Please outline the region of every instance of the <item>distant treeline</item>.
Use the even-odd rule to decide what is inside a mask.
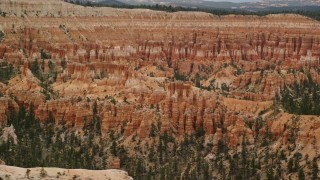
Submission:
[[[115,0],[111,0],[99,2],[82,1],[76,0],[78,1],[70,0],[64,0],[70,3],[84,6],[97,7],[110,7],[128,9],[147,9],[161,11],[169,12],[188,11],[204,12],[219,16],[232,14],[239,15],[252,15],[263,16],[271,14],[297,14],[309,17],[316,20],[320,20],[320,6],[312,6],[290,7],[271,7],[263,9],[252,8],[247,10],[227,9],[205,8],[196,8],[184,7],[176,6],[176,7],[169,5],[170,6],[155,4],[157,5],[129,5]]]

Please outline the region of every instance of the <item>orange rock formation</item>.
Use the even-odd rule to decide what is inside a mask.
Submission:
[[[0,92],[7,97],[0,99],[0,121],[4,121],[8,109],[17,107],[13,100],[7,100],[9,96],[16,97],[16,102],[21,105],[34,105],[35,113],[40,120],[44,120],[50,112],[59,124],[63,120],[70,126],[81,128],[85,121],[92,119],[94,102],[98,103],[98,114],[102,122],[102,131],[105,135],[112,130],[123,129],[126,137],[136,134],[142,138],[148,137],[152,122],[162,122],[161,132],[169,131],[180,135],[195,133],[200,127],[204,129],[207,135],[213,135],[217,139],[227,136],[231,147],[240,144],[243,134],[252,144],[256,132],[248,124],[255,121],[260,112],[270,108],[273,98],[287,85],[304,82],[307,78],[305,74],[298,72],[302,67],[309,68],[314,79],[320,84],[320,76],[317,70],[320,66],[320,23],[298,15],[270,15],[262,17],[252,16],[214,16],[206,13],[190,12],[169,13],[145,10],[124,10],[109,8],[93,8],[71,5],[61,1],[50,0],[40,3],[38,1],[6,0],[0,4],[0,10],[7,13],[6,17],[0,17],[0,29],[6,35],[0,43],[0,59],[11,63],[22,72],[6,84],[1,84]],[[50,74],[52,70],[58,75],[52,85],[55,97],[46,101],[38,79],[29,70],[34,59],[38,59],[44,73]],[[311,131],[304,131],[304,126],[298,136],[301,142],[307,143],[319,130],[320,117],[314,117],[314,124]],[[286,134],[282,124],[290,120],[286,117],[280,122],[281,118],[270,126],[274,136]],[[41,60],[41,50],[50,55],[49,59]],[[178,81],[176,76],[185,77],[189,81]],[[211,84],[214,88],[209,91],[198,87],[207,87]],[[42,11],[45,5],[50,7],[48,11]],[[229,92],[223,91],[224,86],[229,88]],[[298,71],[289,73],[288,69]],[[54,63],[54,69],[49,65]]]

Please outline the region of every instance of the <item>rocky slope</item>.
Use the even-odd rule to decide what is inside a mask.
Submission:
[[[43,122],[51,115],[55,118],[56,125],[64,123],[71,128],[82,129],[87,120],[91,120],[95,112],[101,120],[101,133],[106,138],[110,132],[123,132],[123,138],[120,142],[125,145],[130,144],[130,138],[137,137],[148,142],[154,124],[161,122],[161,133],[167,132],[178,139],[195,133],[200,129],[204,129],[207,138],[213,137],[212,144],[217,145],[221,139],[231,148],[235,148],[245,140],[250,144],[254,144],[258,134],[266,134],[269,128],[277,150],[287,143],[290,132],[286,127],[292,123],[294,115],[285,113],[281,106],[275,106],[274,101],[285,88],[306,83],[310,78],[320,85],[320,23],[305,17],[290,14],[284,15],[270,15],[262,17],[252,16],[215,16],[204,13],[188,12],[169,13],[145,10],[130,10],[107,8],[96,8],[76,6],[58,0],[38,1],[6,0],[0,4],[0,9],[3,15],[0,19],[0,29],[3,34],[0,44],[0,60],[9,63],[19,72],[6,83],[0,83],[0,92],[3,96],[0,100],[0,121],[4,125],[10,112],[20,106],[33,107],[36,117]],[[311,148],[320,149],[319,135],[320,116],[301,115],[298,125],[297,142],[300,146],[298,151],[313,158],[318,155]],[[256,124],[260,118],[267,122],[263,127],[258,128]],[[91,110],[97,105],[96,111]]]

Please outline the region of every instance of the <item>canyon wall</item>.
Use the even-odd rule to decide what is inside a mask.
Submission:
[[[154,124],[161,121],[161,131],[170,133],[180,136],[194,133],[201,129],[205,130],[206,135],[215,137],[215,143],[226,136],[230,146],[235,146],[241,142],[243,134],[251,144],[257,133],[265,133],[266,128],[255,131],[253,126],[259,117],[267,118],[274,99],[284,87],[305,82],[309,78],[301,69],[310,69],[310,76],[320,85],[320,23],[302,16],[287,14],[262,16],[241,16],[237,15],[219,16],[196,12],[185,12],[169,13],[145,10],[130,10],[107,8],[97,8],[76,6],[61,1],[49,0],[45,2],[13,0],[0,3],[0,10],[5,13],[5,17],[0,17],[0,30],[5,34],[0,43],[0,60],[10,63],[21,72],[5,84],[0,84],[0,93],[6,97],[0,99],[0,121],[4,122],[8,114],[8,109],[18,109],[18,105],[33,106],[36,116],[43,122],[51,113],[55,118],[57,124],[64,122],[69,126],[81,129],[85,123],[93,118],[93,108],[97,105],[97,113],[102,122],[101,132],[106,135],[112,130],[119,131],[123,130],[126,138],[137,134],[140,138],[147,138]],[[39,78],[35,77],[31,66],[37,60],[43,74],[56,76],[50,80],[50,98],[46,98],[46,91]],[[302,125],[299,137],[303,142],[312,140],[319,129],[320,118],[315,116],[312,122],[312,134]],[[272,134],[285,136],[286,130],[273,124],[269,124]],[[282,113],[276,123],[289,123],[291,116]],[[7,99],[14,97],[15,101]]]

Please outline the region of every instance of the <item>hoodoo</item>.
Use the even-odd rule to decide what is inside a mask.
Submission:
[[[85,7],[58,0],[1,0],[0,5],[0,157],[8,165],[28,168],[45,166],[73,169],[88,169],[101,170],[118,166],[137,179],[252,179],[256,177],[263,179],[319,179],[320,116],[320,22],[306,17],[293,14],[283,14],[260,16],[227,15],[221,16],[200,12],[176,12],[172,13],[139,9],[119,9],[108,7]],[[11,179],[25,177],[15,174],[28,170],[0,165],[0,178],[6,178],[8,173]],[[48,169],[47,173],[68,171],[67,175],[77,178],[86,177],[84,173],[78,177],[80,170]],[[99,172],[102,176],[115,178],[121,171],[106,170]],[[45,176],[40,168],[32,169],[30,176]],[[8,127],[17,139],[15,143],[9,135],[4,139]],[[96,172],[88,171],[94,176]]]

